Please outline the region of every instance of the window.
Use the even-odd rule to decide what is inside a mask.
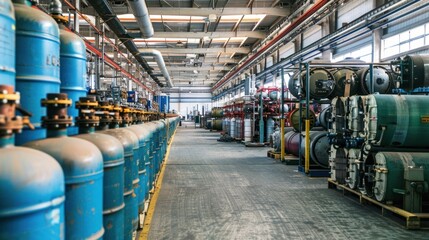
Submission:
[[[403,32],[393,36],[386,38],[382,40],[382,58],[384,58],[407,52],[411,50],[426,46],[429,46],[429,23]]]
[[[343,60],[347,58],[351,58],[358,59],[362,60],[366,62],[371,62],[372,60],[372,47],[371,45],[367,45],[350,52],[340,55],[338,55],[334,57],[333,62],[337,62]]]

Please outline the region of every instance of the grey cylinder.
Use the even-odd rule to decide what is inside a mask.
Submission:
[[[230,121],[230,125],[229,134],[232,138],[236,138],[236,119],[234,118],[233,117]]]
[[[311,131],[310,134],[310,157],[313,162],[320,166],[324,168],[328,168],[329,166],[329,160],[330,146],[326,131]],[[301,150],[302,156],[305,156],[305,141],[306,135],[301,143]]]
[[[274,126],[275,122],[274,123],[273,117],[272,119],[271,117],[267,119],[266,130],[266,141],[269,141],[270,140],[270,136],[273,134],[274,130]]]

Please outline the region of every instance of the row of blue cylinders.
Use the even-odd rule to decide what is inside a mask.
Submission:
[[[0,151],[0,193],[9,195],[0,205],[0,239],[132,239],[134,232],[138,229],[139,216],[144,210],[145,203],[156,179],[165,156],[168,142],[177,125],[178,118],[167,119],[124,127],[81,134],[71,137],[56,135],[49,138],[30,142],[21,147],[1,146]],[[45,153],[56,160],[43,164],[47,157],[40,157],[43,166],[30,167],[38,161],[37,153],[29,152],[32,148]],[[37,183],[29,190],[22,179],[26,177]],[[65,185],[52,192],[46,185]],[[58,162],[63,171],[52,170],[57,165],[54,161]],[[22,172],[14,172],[18,165],[23,167]],[[13,174],[6,174],[12,170]],[[49,175],[49,179],[43,175]],[[40,202],[40,198],[46,200]]]
[[[0,5],[0,26],[3,30],[0,36],[0,85],[11,85],[21,94],[21,107],[33,114],[30,119],[36,130],[24,129],[22,133],[15,136],[0,138],[0,196],[9,196],[0,202],[0,239],[131,239],[133,231],[137,229],[138,215],[142,211],[165,155],[167,142],[177,124],[177,119],[173,118],[144,124],[78,135],[78,128],[74,126],[63,131],[49,132],[42,128],[41,120],[46,114],[46,109],[41,107],[40,102],[47,94],[60,92],[67,93],[74,103],[81,97],[86,96],[86,52],[85,43],[76,35],[70,32],[63,26],[58,24],[48,15],[30,6],[30,2],[23,0],[14,0],[13,4],[8,0],[1,0]],[[78,112],[73,105],[68,111],[68,115],[77,117]],[[26,147],[13,147],[14,143]]]

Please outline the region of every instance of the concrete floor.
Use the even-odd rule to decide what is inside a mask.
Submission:
[[[319,239],[429,239],[429,231],[408,231],[389,219],[384,217],[370,209],[342,196],[340,192],[327,188],[327,178],[311,179],[296,171],[297,166],[287,166],[266,157],[267,148],[245,148],[243,144],[217,142],[220,133],[183,126],[177,130],[171,149],[161,190],[149,234],[149,239]]]

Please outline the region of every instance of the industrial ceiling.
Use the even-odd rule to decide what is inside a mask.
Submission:
[[[128,41],[133,41],[138,51],[158,50],[161,54],[169,74],[168,80],[153,55],[141,55],[147,64],[151,78],[158,78],[157,85],[179,87],[188,86],[211,87],[224,76],[256,47],[274,29],[284,22],[294,10],[299,8],[303,1],[285,0],[147,0],[146,4],[149,14],[150,21],[154,31],[152,36],[148,38],[142,37],[141,29],[130,6],[131,1],[117,0],[79,0],[72,2],[64,1],[63,10],[68,11],[72,21],[74,12],[70,5],[76,6],[80,13],[78,27],[70,26],[87,41],[93,43],[98,40],[94,25],[100,27],[100,22],[107,24],[99,29],[104,31],[105,36],[117,47],[105,44],[105,51],[106,55],[126,65],[126,61],[114,54],[119,50],[124,52],[123,56],[131,59],[135,53],[125,50]],[[109,21],[114,18],[119,19],[121,27],[125,28],[127,38],[123,33],[120,37],[109,25]],[[100,21],[95,17],[100,15],[100,9],[103,2],[107,5],[109,16],[102,16]],[[148,79],[143,84],[155,85],[147,75],[143,76]],[[109,70],[107,69],[100,74],[109,76]],[[133,59],[133,63],[138,66],[138,62]],[[49,0],[43,2],[48,6]],[[141,72],[148,72],[146,68]],[[134,74],[135,70],[129,70]],[[169,80],[172,84],[168,84]]]

